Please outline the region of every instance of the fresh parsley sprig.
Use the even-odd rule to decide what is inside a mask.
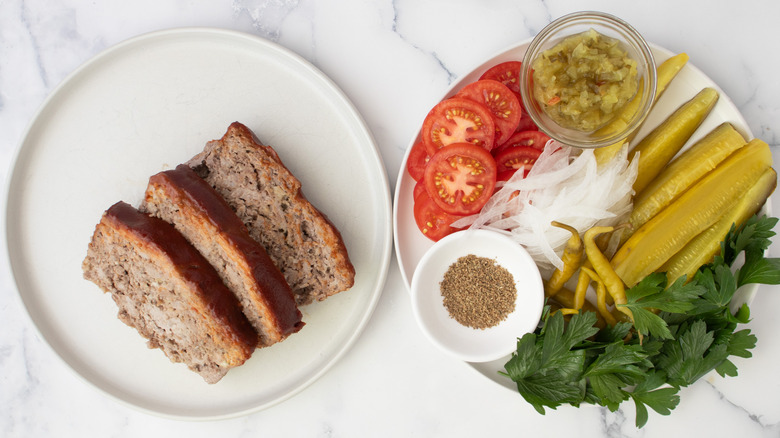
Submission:
[[[624,322],[599,330],[596,326],[597,318],[594,312],[583,312],[571,316],[567,323],[560,312],[551,313],[547,305],[539,329],[518,339],[517,350],[505,365],[506,375],[516,383],[519,393],[542,415],[546,408],[554,409],[563,404],[578,406],[582,403],[601,405],[615,412],[622,402],[632,399],[636,406],[636,426],[642,428],[648,420],[648,408],[667,416],[679,403],[679,391],[713,370],[724,376],[737,376],[737,367],[727,358],[731,356],[750,357],[757,338],[746,329],[736,330],[738,325],[749,321],[749,307],[744,303],[734,314],[729,308],[738,288],[751,283],[780,284],[780,259],[764,257],[778,218],[753,216],[741,228],[732,227],[721,245],[721,252],[711,263],[700,268],[689,283],[682,278],[669,286],[665,273],[653,273],[626,292],[627,304],[634,317],[634,324]],[[735,270],[740,255],[744,256],[744,263]]]

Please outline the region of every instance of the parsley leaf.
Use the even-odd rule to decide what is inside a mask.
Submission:
[[[739,270],[738,279],[738,285],[743,285],[753,283],[769,284],[774,285],[780,284],[780,258],[760,258],[750,263],[746,263],[744,267]]]
[[[677,395],[678,389],[671,387],[658,388],[666,383],[666,377],[664,373],[656,371],[650,371],[645,379],[634,388],[629,394],[635,403],[636,407],[636,418],[635,423],[637,428],[643,427],[646,423],[648,419],[648,415],[647,406],[662,415],[669,415],[674,408],[678,405],[680,400],[679,395]]]
[[[672,335],[665,320],[655,313],[659,310],[674,313],[683,313],[695,308],[693,302],[706,292],[707,288],[695,282],[685,283],[684,279],[679,279],[667,288],[666,283],[666,275],[662,273],[653,273],[646,277],[635,286],[626,291],[627,302],[626,306],[631,310],[634,318],[634,325],[640,334],[657,336],[662,339],[671,339]]]
[[[543,367],[557,369],[558,373],[569,374],[571,366],[579,366],[579,357],[572,356],[570,351],[575,345],[596,334],[598,330],[594,325],[597,319],[592,312],[574,315],[569,322],[568,327],[564,328],[564,316],[558,312],[548,320],[546,336],[542,346],[542,359]]]
[[[621,388],[636,384],[644,379],[647,369],[653,365],[647,360],[648,354],[643,351],[640,345],[623,344],[621,341],[606,345],[602,354],[593,361],[584,374],[589,380],[593,388],[594,395],[606,403],[611,410],[616,410],[619,403],[628,398],[628,393]]]
[[[721,251],[720,255],[716,257],[715,264],[720,263],[731,266],[735,261],[738,255],[744,251],[748,254],[763,254],[771,243],[770,238],[775,234],[772,230],[778,222],[778,218],[773,218],[755,215],[750,218],[738,229],[733,226],[721,244]]]
[[[656,368],[665,371],[668,377],[668,383],[678,387],[688,386],[705,374],[718,366],[728,355],[726,345],[722,344],[713,345],[715,337],[713,332],[707,330],[706,322],[700,320],[696,320],[689,324],[683,324],[677,334],[676,339],[666,342],[656,364]]]
[[[544,336],[538,336],[533,333],[526,334],[519,340],[517,351],[505,366],[508,375],[517,385],[519,393],[539,412],[544,414],[544,407],[554,408],[565,403],[577,403],[582,400],[585,392],[584,384],[581,380],[585,361],[585,350],[572,348],[598,332],[598,328],[594,326],[597,320],[596,315],[591,312],[573,315],[566,328],[563,316],[559,311],[546,320],[544,327]]]
[[[661,339],[672,339],[672,335],[668,327],[668,324],[663,319],[653,312],[641,305],[631,304],[627,304],[625,305],[631,309],[634,320],[634,325],[637,331],[642,334],[655,336]]]
[[[728,354],[744,358],[749,358],[753,356],[750,350],[756,346],[757,340],[756,336],[752,334],[748,328],[735,332],[730,336],[728,344]]]
[[[629,334],[633,326],[630,322],[619,322],[614,326],[606,326],[597,333],[595,340],[600,343],[607,344],[625,339]]]

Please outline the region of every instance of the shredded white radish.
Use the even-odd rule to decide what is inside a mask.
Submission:
[[[546,277],[556,268],[563,269],[561,255],[570,235],[568,231],[552,226],[551,221],[562,222],[577,229],[581,234],[593,226],[612,226],[626,220],[632,208],[633,185],[637,174],[637,159],[629,164],[626,147],[610,162],[599,167],[592,150],[581,150],[550,141],[526,177],[519,171],[497,191],[478,214],[462,218],[452,225],[456,227],[469,227],[473,229],[488,229],[509,235],[528,250]]]

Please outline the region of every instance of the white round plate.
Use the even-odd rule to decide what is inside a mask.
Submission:
[[[185,28],[152,33],[133,38],[101,53],[69,76],[46,100],[20,144],[8,185],[5,216],[9,263],[22,301],[43,339],[80,376],[106,394],[144,411],[177,418],[216,419],[257,411],[291,397],[319,378],[350,348],[370,318],[382,291],[392,253],[391,198],[387,176],[373,137],[352,104],[335,84],[303,58],[269,41],[237,32],[203,28]],[[302,309],[306,328],[282,343],[258,351],[242,366],[232,370],[217,384],[209,385],[182,364],[171,364],[159,349],[147,349],[143,338],[116,318],[117,309],[109,295],[82,278],[81,264],[94,228],[104,210],[120,199],[138,206],[150,175],[191,159],[211,139],[219,139],[233,120],[243,122],[265,143],[271,145],[301,182],[306,197],[332,220],[342,234],[357,273],[353,289]]]
[[[724,122],[731,122],[739,132],[749,139],[753,137],[746,122],[735,105],[715,83],[689,61],[670,84],[657,102],[638,134],[637,138],[642,138],[682,104],[692,98],[704,87],[712,87],[719,91],[720,97],[715,107],[683,149],[694,143],[708,132]],[[423,255],[434,243],[422,235],[416,226],[413,215],[413,190],[415,183],[406,170],[406,162],[412,145],[420,139],[418,134],[409,143],[406,156],[401,165],[397,179],[393,211],[395,250],[402,276],[407,286],[409,286],[415,269]],[[452,84],[442,98],[452,96],[462,87],[476,80],[489,68],[499,63],[512,60],[520,61],[532,40],[527,40],[495,55]],[[492,380],[516,392],[515,383],[497,372],[504,370],[504,364],[509,360],[509,356],[495,361],[480,363],[470,363],[475,369]],[[666,49],[651,44],[656,63],[659,64],[674,54]],[[744,300],[749,303],[758,286],[746,287]]]

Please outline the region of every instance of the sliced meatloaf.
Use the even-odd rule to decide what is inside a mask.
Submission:
[[[246,126],[236,122],[231,124],[222,139],[208,142],[203,151],[188,162],[195,171],[222,195],[248,228],[251,236],[263,245],[271,258],[281,271],[294,292],[299,305],[307,304],[315,300],[321,300],[352,287],[355,273],[340,233],[328,219],[303,196],[299,180],[286,168],[274,150],[269,146],[262,145]]]
[[[259,346],[264,347],[283,340],[291,334],[297,332],[303,325],[292,291],[279,270],[273,263],[262,246],[250,237],[246,227],[220,195],[187,165],[180,165],[175,169],[158,173],[150,178],[141,209],[172,224],[215,268],[224,282],[238,298],[243,311],[259,335]]]
[[[243,364],[257,347],[257,336],[249,322],[239,309],[237,300],[224,284],[214,269],[187,240],[169,224],[162,220],[140,212],[128,204],[120,201],[112,206],[104,213],[93,234],[83,266],[84,277],[111,294],[118,307],[118,318],[147,338],[149,348],[160,348],[171,361],[184,363],[209,383],[216,383],[233,367]]]

